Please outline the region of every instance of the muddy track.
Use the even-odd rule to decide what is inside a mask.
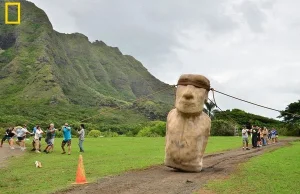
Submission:
[[[6,166],[7,162],[7,159],[13,157],[19,156],[25,153],[23,152],[17,147],[16,149],[12,150],[11,150],[6,142],[5,142],[3,146],[4,147],[0,147],[0,169]]]
[[[287,138],[275,144],[273,144],[263,147],[244,151],[240,149],[237,149],[219,153],[204,156],[204,169],[199,173],[189,173],[177,171],[162,165],[156,166],[141,170],[130,171],[121,175],[108,177],[103,178],[94,183],[90,184],[72,187],[63,191],[57,192],[58,193],[74,193],[78,194],[87,193],[93,193],[110,194],[114,193],[131,194],[154,194],[152,193],[161,194],[188,194],[199,191],[209,180],[213,180],[219,178],[223,178],[231,174],[236,169],[237,165],[248,160],[250,158],[268,152],[272,151],[281,147],[289,145],[289,142],[299,140],[299,138]]]

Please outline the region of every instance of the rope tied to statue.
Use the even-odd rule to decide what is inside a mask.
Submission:
[[[212,91],[214,100],[215,102],[214,102],[216,106],[217,107],[215,99],[214,94],[214,92],[216,92],[231,98],[241,101],[257,106],[263,108],[279,112],[280,113],[285,113],[291,115],[295,117],[299,117],[300,119],[300,115],[295,113],[291,113],[289,112],[276,109],[265,106],[255,103],[245,100],[242,99],[228,94],[218,91],[213,88],[209,89]]]

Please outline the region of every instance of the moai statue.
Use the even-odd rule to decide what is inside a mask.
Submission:
[[[201,75],[185,74],[180,76],[176,93],[176,97],[175,108],[170,111],[167,118],[166,140],[165,153],[165,165],[172,168],[192,172],[200,172],[202,169],[202,161],[210,132],[211,124],[211,120],[207,114],[203,112],[204,104],[208,97],[208,93],[210,89],[210,83],[208,79]]]

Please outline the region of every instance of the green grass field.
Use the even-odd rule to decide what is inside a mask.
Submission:
[[[68,187],[75,179],[79,153],[77,138],[72,140],[72,155],[62,155],[60,145],[61,139],[56,138],[54,152],[49,154],[42,153],[38,154],[34,152],[27,151],[25,155],[17,157],[11,158],[7,167],[1,170],[2,174],[0,183],[1,193],[17,193],[21,191],[24,193],[46,193]],[[83,159],[86,175],[88,182],[94,181],[104,176],[118,174],[133,169],[144,168],[153,165],[162,164],[164,159],[164,138],[149,138],[127,137],[117,137],[113,138],[101,138],[95,139],[91,138],[87,138],[84,143],[85,151],[83,154]],[[210,153],[239,147],[241,142],[239,137],[210,137],[206,152]],[[35,168],[35,160],[42,161],[43,168]],[[32,149],[30,145],[28,140],[28,149]],[[19,148],[13,151],[20,151]],[[46,144],[43,141],[43,146]]]
[[[239,166],[239,171],[231,176],[229,179],[221,180],[217,180],[208,184],[206,188],[213,191],[217,193],[228,193],[232,194],[239,193],[239,194],[246,193],[259,193],[263,194],[274,193],[298,193],[300,188],[299,183],[299,178],[300,170],[299,166],[300,156],[300,142],[293,142],[291,146],[282,148],[251,159],[247,162]]]

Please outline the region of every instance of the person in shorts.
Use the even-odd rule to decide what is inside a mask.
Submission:
[[[275,143],[276,133],[275,129],[273,128],[271,132],[271,137],[272,143]]]
[[[25,140],[24,142],[26,135],[27,134],[31,134],[27,129],[25,124],[23,128],[19,127],[18,126],[15,130],[17,137],[17,142],[16,142],[20,147],[23,152],[26,149],[25,144]]]
[[[271,132],[271,128],[268,132],[268,139],[269,143],[271,140],[271,134],[272,136]]]
[[[9,127],[8,129],[6,129],[5,133],[1,141],[0,146],[1,148],[3,146],[4,140],[5,142],[8,138],[8,133],[10,129]]]
[[[72,127],[68,126],[68,123],[64,123],[66,124],[62,127],[63,136],[63,140],[61,146],[62,150],[63,150],[62,154],[65,154],[66,152],[64,148],[67,143],[68,149],[68,155],[72,154],[71,153],[71,128]]]
[[[48,128],[46,134],[46,138],[45,140],[47,144],[47,146],[44,151],[44,152],[48,154],[48,152],[49,154],[51,149],[53,152],[54,144],[55,133],[56,129],[54,128],[54,124],[52,123],[51,123]]]
[[[13,149],[15,148],[13,146],[14,142],[13,138],[16,134],[16,132],[15,132],[13,127],[12,126],[8,132],[7,140],[8,140],[10,148]]]
[[[244,151],[246,147],[246,150],[250,150],[248,147],[248,129],[246,129],[245,125],[244,128],[242,130],[242,139],[243,145],[243,149]]]

